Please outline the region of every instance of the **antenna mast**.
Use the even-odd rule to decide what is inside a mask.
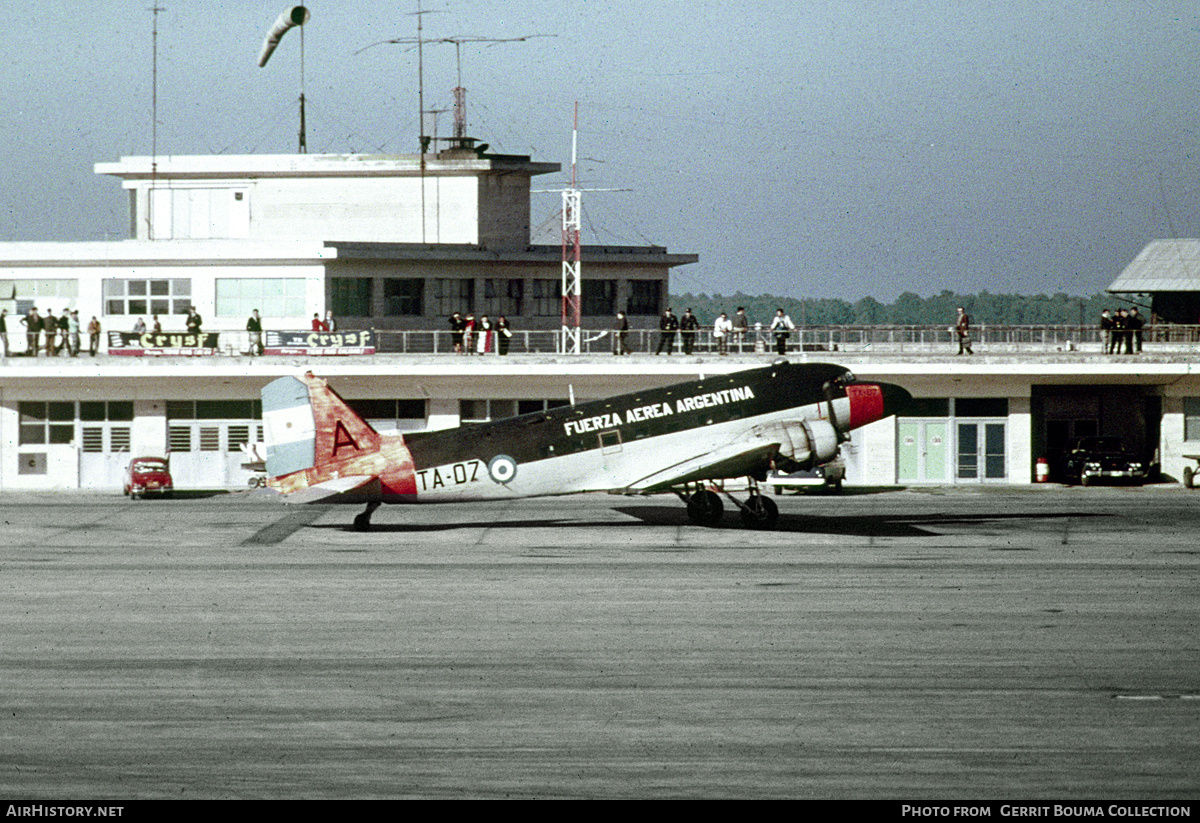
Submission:
[[[156,5],[151,9],[153,18],[152,31],[152,133],[151,180],[147,198],[146,223],[147,221],[146,234],[147,239],[154,239],[153,213],[157,175],[157,85],[158,79],[157,62],[158,14],[166,9]]]
[[[571,166],[571,184],[562,191],[562,321],[560,349],[563,354],[581,354],[581,276],[580,217],[581,193],[577,186],[576,174],[577,152],[578,101],[575,102],[572,135]]]
[[[299,130],[298,153],[307,154],[305,110],[305,41],[304,26],[300,25],[300,82],[299,105]]]

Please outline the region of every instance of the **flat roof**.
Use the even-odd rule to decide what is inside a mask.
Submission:
[[[426,155],[410,154],[387,155],[341,154],[184,155],[126,156],[115,162],[99,162],[94,165],[95,173],[119,177],[127,181],[145,180],[154,177],[165,179],[239,179],[273,177],[313,178],[318,177],[367,177],[475,175],[491,172],[521,172],[538,175],[561,171],[561,163],[534,162],[526,155],[484,155],[480,157],[456,153],[449,157]]]

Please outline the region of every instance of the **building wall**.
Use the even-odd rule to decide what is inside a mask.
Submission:
[[[478,237],[477,241],[485,248],[493,250],[523,250],[530,242],[530,177],[515,173],[502,175],[489,175],[480,177],[478,181]]]
[[[301,302],[291,301],[299,310],[287,315],[267,311],[267,304],[252,306],[262,310],[265,327],[296,329],[308,328],[312,314],[325,311],[325,265],[320,259],[297,259],[309,252],[316,258],[320,245],[241,243],[226,241],[222,244],[156,243],[77,244],[71,243],[0,244],[0,251],[10,250],[7,260],[0,256],[0,284],[11,284],[11,290],[0,289],[0,307],[9,309],[10,343],[22,350],[23,327],[17,318],[31,305],[60,314],[63,308],[78,309],[86,342],[86,325],[94,314],[104,330],[130,331],[139,316],[150,324],[154,300],[165,299],[168,310],[159,314],[165,332],[185,329],[186,305],[193,305],[203,317],[205,331],[243,331],[250,309],[217,315],[217,281],[293,281],[302,292]],[[118,297],[106,289],[106,281],[166,282],[172,293],[164,296],[123,294]],[[177,283],[186,283],[186,295],[176,294]],[[70,283],[69,296],[60,296],[63,283]],[[97,261],[97,251],[112,258],[109,262]],[[109,312],[113,300],[121,304],[121,311]],[[263,282],[263,293],[274,293]]]

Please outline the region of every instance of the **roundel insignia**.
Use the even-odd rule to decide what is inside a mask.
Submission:
[[[506,484],[514,478],[517,471],[517,463],[513,458],[507,455],[501,454],[494,457],[488,462],[488,470],[491,477],[494,481],[502,484]]]

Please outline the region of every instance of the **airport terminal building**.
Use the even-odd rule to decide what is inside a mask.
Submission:
[[[131,456],[168,456],[177,489],[243,489],[254,477],[241,446],[263,438],[259,389],[277,377],[311,371],[324,378],[378,430],[409,431],[451,427],[769,364],[775,353],[759,330],[729,356],[718,356],[706,328],[693,355],[653,356],[654,332],[634,336],[634,355],[613,358],[610,339],[598,336],[623,309],[636,329],[652,329],[666,303],[671,269],[698,259],[657,246],[583,248],[583,326],[595,332],[584,355],[557,353],[555,331],[561,323],[561,248],[530,243],[530,181],[559,168],[521,156],[494,156],[457,148],[436,155],[387,157],[315,155],[129,158],[97,165],[97,172],[118,177],[130,197],[130,239],[107,243],[0,243],[0,308],[7,309],[8,355],[0,363],[0,490],[118,489]],[[1200,453],[1200,374],[1196,373],[1196,342],[1147,335],[1142,354],[1110,356],[1082,328],[1074,339],[980,340],[974,356],[955,356],[948,336],[838,336],[835,330],[805,329],[791,341],[793,362],[834,362],[867,379],[901,384],[917,399],[905,414],[860,428],[842,450],[848,485],[1033,483],[1039,458],[1053,457],[1075,436],[1118,435],[1171,481]],[[95,315],[105,330],[98,353],[90,357],[85,330],[80,355],[27,356],[25,329],[18,320],[34,306],[54,314],[77,309],[82,327]],[[455,355],[445,319],[454,312],[507,316],[515,331],[510,354]],[[250,355],[245,318],[257,308],[270,337],[266,356]],[[164,330],[158,338],[133,335],[133,324],[157,314]],[[337,334],[312,334],[311,320],[331,312],[338,322]],[[203,337],[189,337],[183,322],[189,308],[203,316]]]

